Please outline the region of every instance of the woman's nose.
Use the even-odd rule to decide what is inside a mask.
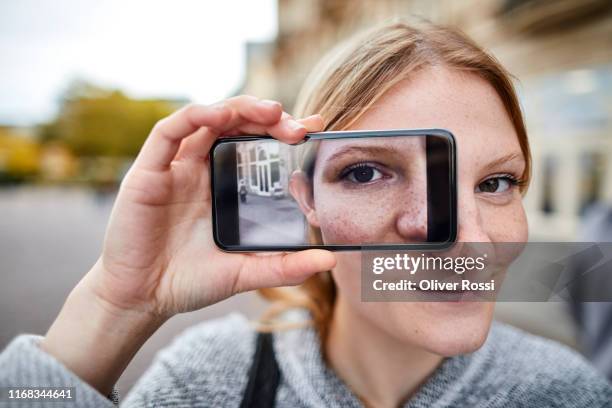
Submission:
[[[409,242],[427,242],[427,210],[426,206],[421,206],[425,208],[417,209],[413,208],[407,211],[402,211],[398,216],[396,220],[396,228],[402,240]]]

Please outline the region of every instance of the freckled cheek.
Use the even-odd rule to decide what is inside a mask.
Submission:
[[[527,241],[528,235],[528,227],[526,215],[521,201],[518,199],[512,203],[503,207],[488,206],[482,210],[482,219],[489,236],[493,242],[523,242]]]
[[[316,197],[315,207],[322,235],[327,244],[342,244],[374,242],[382,238],[389,227],[389,222],[393,215],[391,209],[382,204],[386,200],[381,201],[371,195],[357,198],[342,195],[332,191],[319,191]]]
[[[373,231],[369,227],[369,223],[367,219],[367,213],[358,214],[348,209],[344,211],[340,211],[336,208],[323,208],[318,214],[321,232],[325,242],[331,244],[356,243],[360,243],[369,241],[373,235]]]

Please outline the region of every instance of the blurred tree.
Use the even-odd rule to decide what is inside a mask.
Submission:
[[[167,115],[176,108],[176,102],[158,99],[132,99],[120,91],[104,89],[83,81],[74,81],[62,95],[59,113],[54,121],[42,126],[40,134],[43,142],[57,141],[65,145],[78,156],[107,156],[118,157],[135,156],[156,121]]]
[[[39,169],[39,164],[40,150],[37,142],[31,138],[19,134],[9,127],[0,127],[0,182],[16,181],[25,179],[38,173]]]

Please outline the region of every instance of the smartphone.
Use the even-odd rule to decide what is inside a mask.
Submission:
[[[332,250],[426,250],[447,248],[455,242],[457,232],[455,139],[450,131],[442,129],[400,129],[394,130],[342,131],[310,133],[298,144],[286,144],[268,136],[241,136],[217,139],[210,153],[213,235],[216,245],[223,250],[246,252],[303,250],[309,248],[322,248]]]

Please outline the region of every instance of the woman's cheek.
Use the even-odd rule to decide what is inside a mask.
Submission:
[[[528,238],[528,226],[526,214],[520,196],[508,204],[503,206],[486,206],[482,214],[482,221],[492,242],[525,242]]]
[[[387,228],[384,215],[390,213],[380,206],[380,202],[374,198],[348,196],[332,189],[328,191],[319,191],[317,198],[316,210],[321,232],[325,243],[334,244],[357,244],[367,242],[374,242],[381,239],[383,231]]]
[[[341,211],[326,211],[326,209],[317,209],[321,232],[324,242],[330,244],[345,244],[369,242],[372,238],[372,230],[368,222],[358,215],[354,214],[349,210]]]

